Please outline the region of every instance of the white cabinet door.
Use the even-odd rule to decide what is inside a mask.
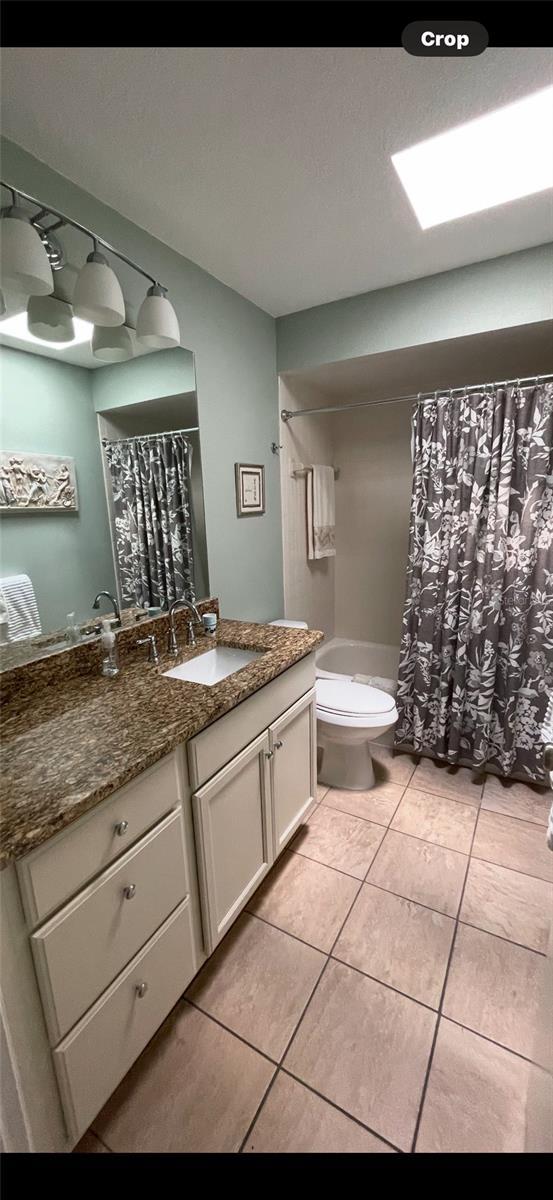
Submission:
[[[271,725],[269,730],[273,755],[271,760],[272,790],[272,820],[275,857],[281,852],[311,808],[316,792],[316,714],[315,691],[311,690],[291,707],[275,722]]]
[[[197,848],[204,934],[207,954],[212,952],[263,878],[274,858],[271,819],[269,764],[270,758],[269,734],[265,731],[193,795],[193,811]]]

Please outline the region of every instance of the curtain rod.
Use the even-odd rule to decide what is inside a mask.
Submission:
[[[45,206],[36,198],[0,179],[0,186],[11,192],[15,205],[16,197],[20,197],[39,208],[39,212],[31,218],[34,225],[48,233],[48,227],[38,225],[39,221],[48,215],[55,216],[64,224],[72,226],[87,236],[95,243],[99,244],[151,282],[152,284],[160,286],[159,281],[145,271],[140,266],[93,231],[49,205]]]
[[[194,432],[199,432],[199,426],[181,429],[148,434],[136,435],[135,436],[116,439],[105,437],[101,438],[102,444],[111,444],[129,441],[150,439],[178,434],[186,434]]]
[[[296,411],[285,409],[281,410],[281,419],[286,423],[294,418],[309,415],[350,411],[354,409],[403,402],[417,402],[422,399],[430,399],[446,393],[450,396],[455,392],[466,393],[492,387],[514,385],[518,386],[553,379],[553,374],[541,374],[523,378],[517,378],[501,381],[489,382],[465,387],[449,388],[441,388],[430,391],[378,400],[368,400],[345,405],[338,405],[310,408]]]

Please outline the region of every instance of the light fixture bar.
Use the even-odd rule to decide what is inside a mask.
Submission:
[[[140,266],[93,231],[49,205],[46,207],[34,197],[0,179],[0,187],[6,188],[11,194],[17,196],[38,207],[39,213],[32,217],[32,221],[50,214],[58,218],[61,222],[70,225],[81,232],[106,249],[156,286],[163,286]]]

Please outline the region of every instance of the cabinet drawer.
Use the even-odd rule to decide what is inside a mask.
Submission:
[[[87,1128],[179,998],[195,973],[190,904],[187,899],[169,918],[149,942],[53,1053],[66,1119],[70,1133],[76,1141]],[[144,983],[148,986],[143,996],[139,996],[137,988]]]
[[[53,1043],[57,1043],[109,984],[188,893],[184,852],[182,815],[179,809],[166,818],[131,850],[33,935],[31,941],[49,1031]],[[126,894],[128,888],[135,888],[130,898]]]
[[[32,928],[61,905],[90,879],[104,869],[148,829],[173,808],[181,800],[176,754],[171,754],[142,774],[128,785],[114,793],[90,812],[18,862],[18,877],[27,920]]]

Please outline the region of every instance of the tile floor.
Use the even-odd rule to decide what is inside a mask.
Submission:
[[[79,1152],[188,1151],[219,1152],[514,1152],[524,1150],[526,1093],[540,1067],[532,1061],[538,985],[553,902],[553,857],[544,844],[550,795],[518,783],[507,786],[494,777],[475,779],[467,769],[454,770],[377,748],[377,787],[367,794],[319,788],[316,809],[256,893],[243,913],[79,1144]]]

